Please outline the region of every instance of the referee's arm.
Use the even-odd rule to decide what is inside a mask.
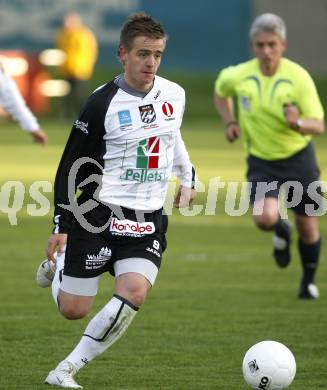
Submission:
[[[240,129],[238,124],[235,118],[234,111],[234,105],[232,97],[223,97],[214,92],[214,102],[215,106],[223,121],[225,125],[225,134],[228,141],[233,142],[239,137],[240,133]]]
[[[296,105],[292,104],[293,103],[289,103],[284,105],[284,115],[287,123],[289,127],[297,131],[302,134],[307,135],[305,134],[312,135],[322,135],[325,131],[325,127],[324,120],[317,119],[313,118],[300,118],[300,113]]]

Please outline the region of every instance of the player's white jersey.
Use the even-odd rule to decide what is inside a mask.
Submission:
[[[14,81],[8,76],[4,73],[0,65],[0,106],[10,114],[20,125],[23,130],[31,132],[36,130],[40,127],[35,117],[26,105]]]
[[[55,191],[56,215],[64,215],[57,205],[68,203],[67,177],[73,164],[78,158],[85,157],[94,158],[102,168],[100,174],[99,200],[104,203],[117,205],[136,210],[158,210],[163,206],[168,186],[168,180],[171,175],[173,167],[180,177],[182,185],[191,188],[194,184],[194,178],[195,174],[180,134],[180,130],[185,104],[185,92],[180,86],[163,78],[156,76],[153,87],[149,93],[142,97],[132,91],[120,88],[117,84],[117,80],[97,89],[90,97],[74,126],[57,173]],[[85,167],[76,185],[85,180],[90,170]]]
[[[175,141],[180,127],[184,110],[185,100],[184,90],[179,86],[160,77],[156,77],[153,89],[143,98],[133,96],[119,88],[109,107],[105,119],[106,133],[104,137],[106,144],[106,153],[104,157],[104,164],[102,188],[100,192],[100,200],[134,209],[155,210],[162,207],[166,193],[167,181],[171,174],[173,165]],[[191,165],[187,159],[185,163]]]

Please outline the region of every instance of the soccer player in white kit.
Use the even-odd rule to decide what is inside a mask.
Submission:
[[[2,67],[0,62],[0,106],[12,116],[19,124],[21,128],[25,131],[30,133],[33,138],[34,142],[45,145],[47,141],[47,136],[40,126],[36,118],[27,106],[18,89],[15,83],[5,72]]]
[[[81,368],[108,348],[126,331],[155,281],[166,245],[165,235],[168,223],[163,207],[169,179],[173,170],[179,178],[181,184],[175,199],[176,207],[189,206],[196,195],[195,186],[195,173],[180,133],[185,103],[185,91],[178,85],[156,75],[166,44],[166,35],[160,23],[142,13],[130,15],[122,29],[118,54],[125,72],[96,90],[88,99],[74,125],[59,166],[55,183],[55,227],[48,243],[47,255],[48,259],[41,263],[37,276],[38,285],[44,287],[52,283],[52,293],[62,315],[69,319],[78,319],[86,316],[90,311],[97,292],[100,275],[109,271],[115,278],[114,295],[103,308],[88,324],[80,341],[75,348],[46,378],[45,383],[68,388],[81,388],[73,377]],[[81,192],[76,202],[74,197],[77,187]]]

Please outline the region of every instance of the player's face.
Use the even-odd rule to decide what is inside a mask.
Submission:
[[[124,74],[126,82],[133,88],[142,92],[148,92],[152,87],[154,78],[160,65],[163,52],[165,48],[165,39],[154,39],[143,36],[139,36],[134,39],[132,49],[128,51],[123,47],[120,48],[120,57],[125,69],[125,74]]]
[[[252,42],[252,48],[255,55],[258,59],[260,64],[261,69],[264,74],[269,76],[274,74],[277,70],[280,60],[285,51],[286,47],[286,41],[281,39],[278,35],[273,33],[267,32],[260,32],[254,35]]]

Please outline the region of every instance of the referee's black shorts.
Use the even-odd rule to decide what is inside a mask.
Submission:
[[[250,198],[251,204],[263,198],[271,197],[278,198],[281,185],[288,182],[296,182],[300,184],[301,190],[303,187],[303,194],[298,191],[298,186],[293,187],[290,183],[289,192],[285,195],[288,202],[292,201],[293,197],[297,196],[302,198],[296,206],[290,208],[296,213],[302,215],[307,215],[306,209],[306,205],[314,205],[314,210],[320,209],[322,202],[322,192],[320,186],[316,187],[316,193],[318,196],[311,196],[308,192],[308,188],[311,183],[319,181],[320,177],[320,171],[316,159],[313,144],[309,143],[305,148],[288,158],[277,160],[264,160],[255,156],[249,155],[247,159],[248,166],[247,177],[248,181],[251,185],[250,194]],[[258,183],[265,183],[270,184],[274,187],[276,182],[276,188],[270,190],[264,193],[262,192],[263,185]]]

